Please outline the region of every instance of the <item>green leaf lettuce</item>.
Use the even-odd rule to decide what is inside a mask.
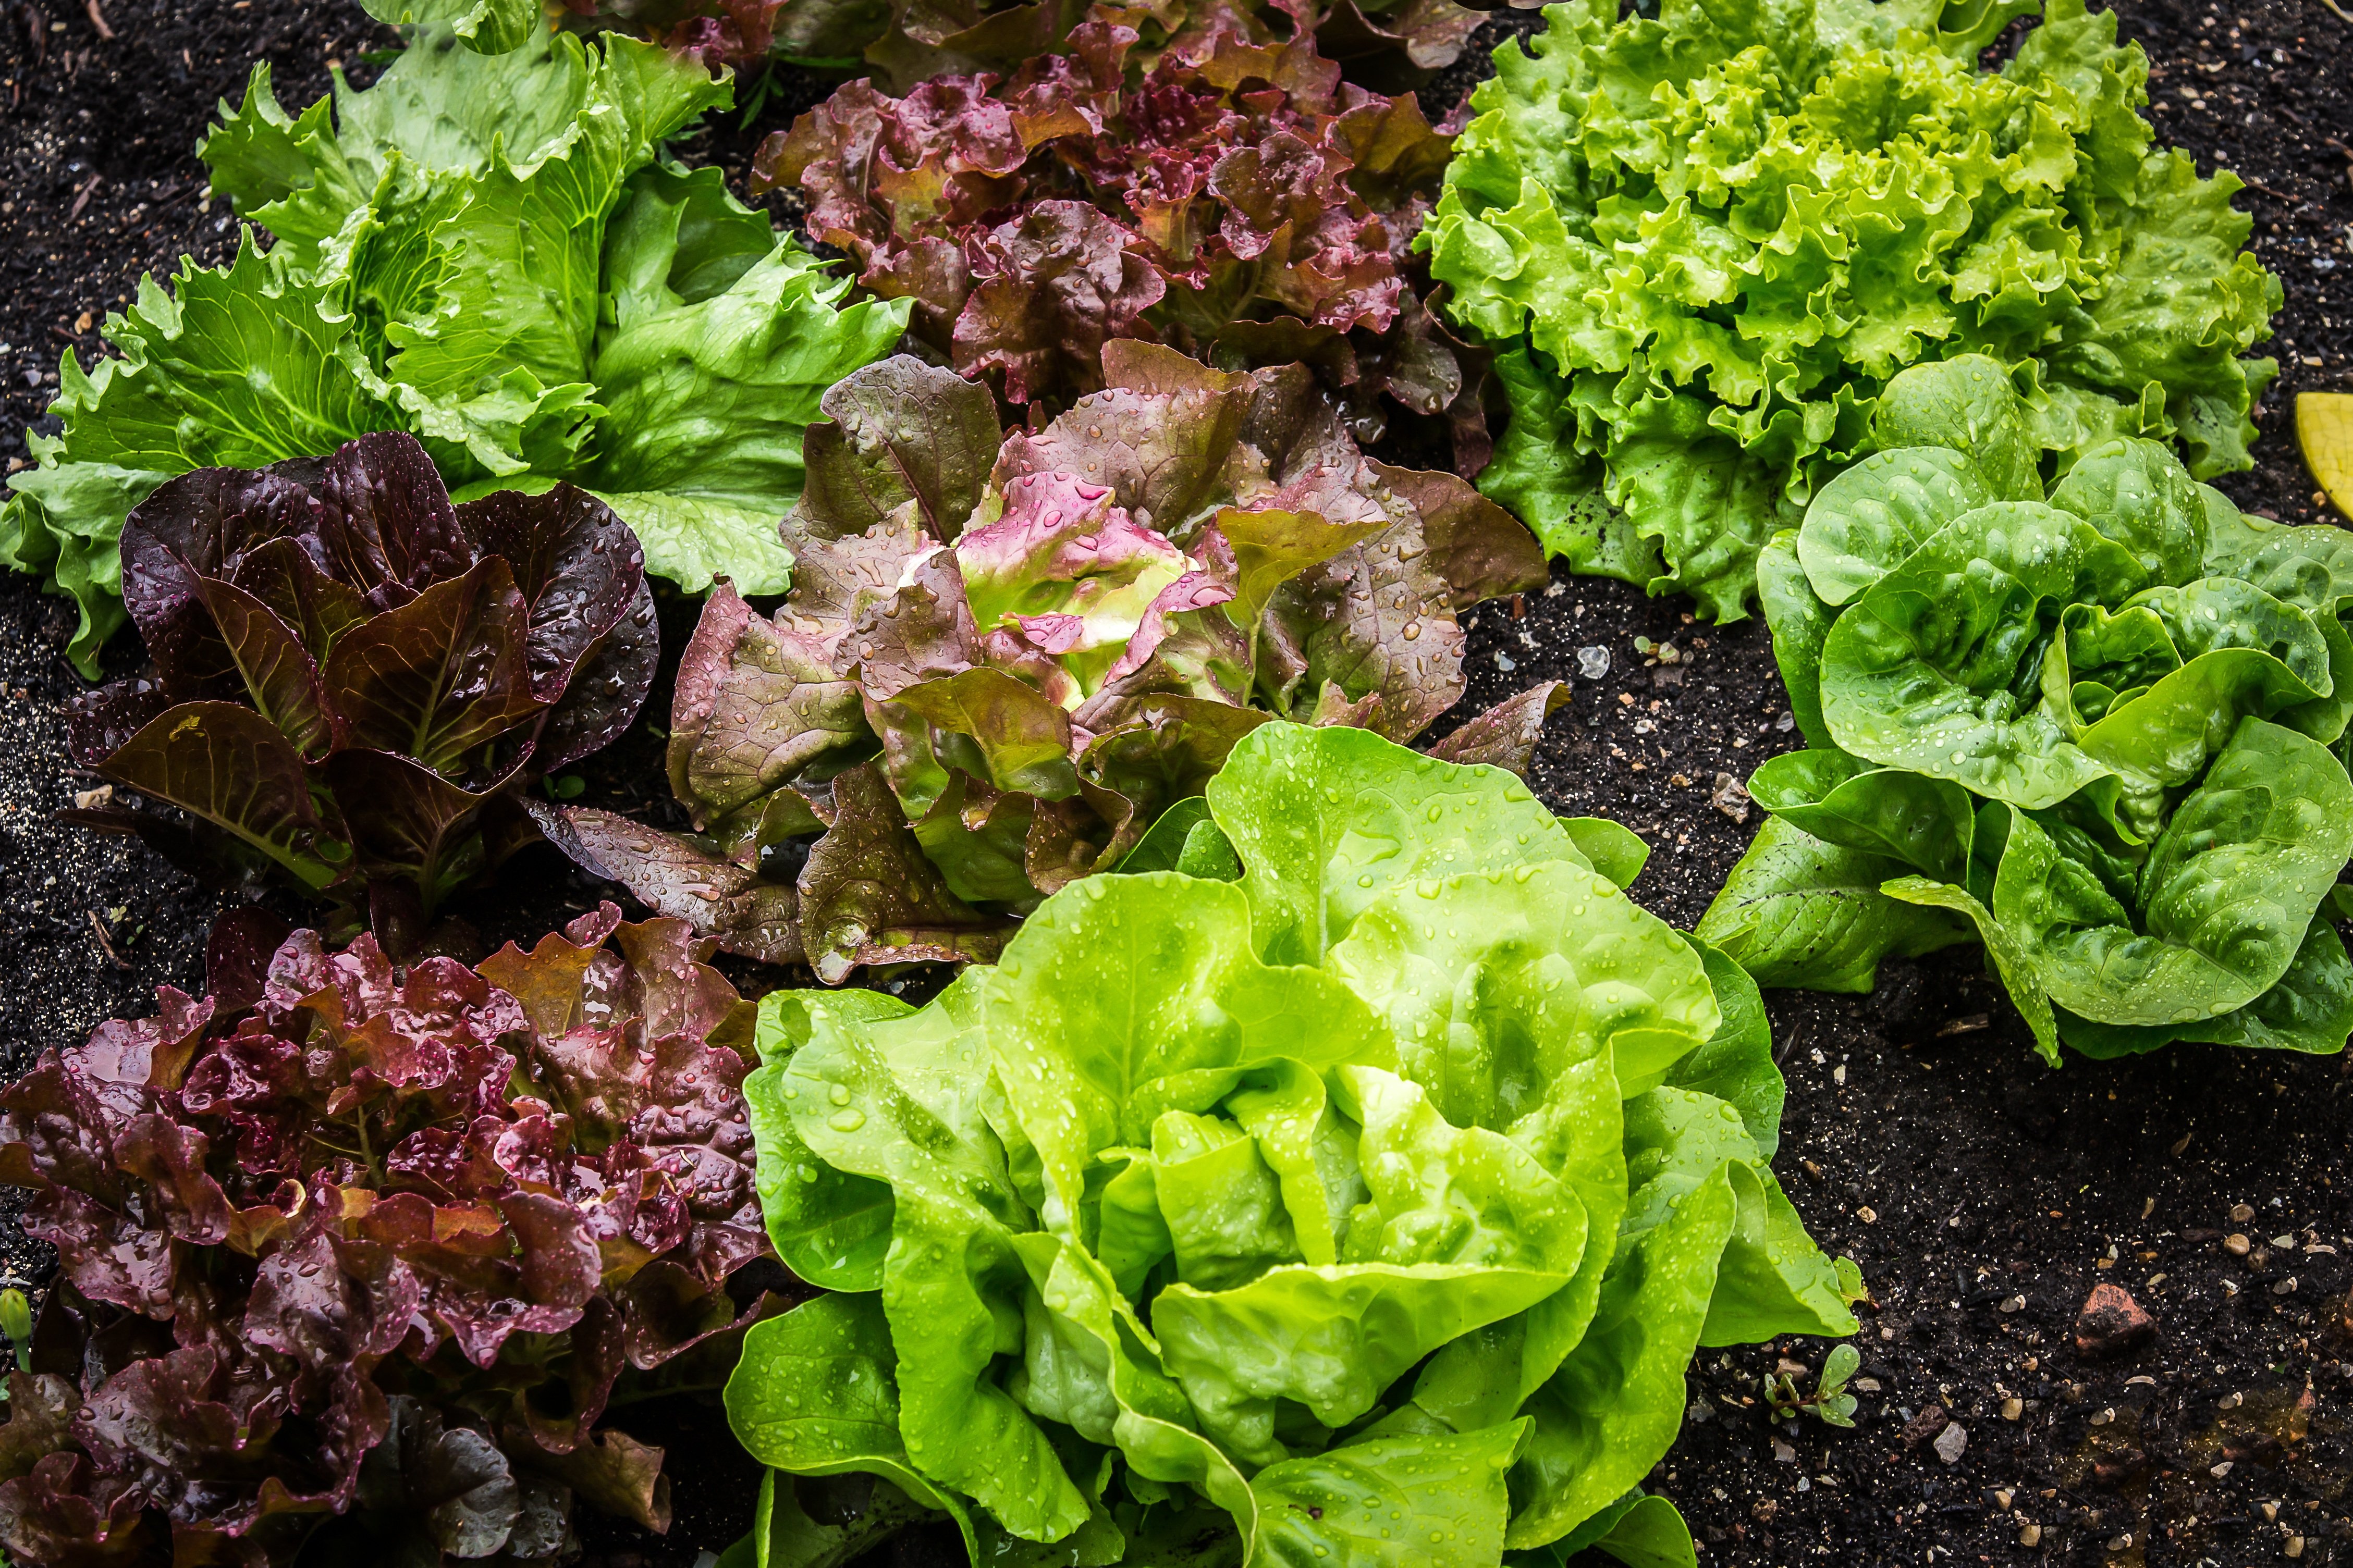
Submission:
[[[1912,0],[1666,0],[1651,17],[1599,0],[1549,6],[1546,31],[1497,49],[1497,76],[1476,89],[1440,203],[1419,238],[1454,320],[1493,343],[1513,419],[1482,482],[1578,569],[1692,595],[1711,618],[1746,614],[1760,552],[1841,467],[1880,447],[1915,446],[1883,401],[1905,366],[1975,354],[2025,399],[2000,447],[1970,446],[2000,496],[2120,435],[2178,440],[2198,479],[2249,466],[2250,408],[2276,367],[2249,354],[2282,300],[2281,285],[2242,249],[2252,221],[2229,205],[2242,182],[2227,171],[2201,179],[2186,153],[2152,146],[2144,54],[2080,0],[2010,0],[1963,9]],[[2015,17],[2043,14],[1998,72],[1979,71],[1978,55]]]
[[[103,331],[121,353],[85,374],[69,352],[60,375],[60,436],[39,438],[0,519],[0,560],[75,596],[83,616],[71,655],[87,673],[121,616],[115,549],[125,513],[167,477],[206,466],[252,467],[329,452],[362,433],[402,429],[422,440],[459,500],[569,481],[603,498],[641,537],[649,570],[696,591],[726,574],[746,593],[782,592],[790,562],[776,527],[802,489],[801,437],[825,388],[896,343],[906,307],[875,302],[839,308],[849,284],[727,194],[716,170],[686,171],[663,161],[662,144],[733,91],[697,64],[616,34],[589,44],[542,26],[502,54],[468,47],[438,12],[372,89],[337,90],[296,118],[278,106],[265,64],[204,142],[215,190],[277,239],[265,255],[248,241],[228,268],[182,268],[170,292],[151,283]]]

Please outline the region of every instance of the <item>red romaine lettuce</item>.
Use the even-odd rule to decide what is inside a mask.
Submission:
[[[273,879],[370,915],[385,944],[405,952],[444,899],[531,835],[512,794],[612,741],[638,712],[659,655],[638,541],[603,502],[565,483],[537,496],[506,491],[454,507],[426,451],[406,433],[366,436],[325,458],[284,462],[265,469],[204,468],[167,481],[129,515],[122,540],[124,598],[155,665],[152,678],[113,684],[77,702],[70,742],[79,762],[194,819],[121,808],[69,814],[89,826],[141,834],[185,868],[237,889]]]
[[[551,1561],[565,1548],[574,1494],[661,1530],[669,1513],[660,1452],[599,1423],[608,1406],[642,1393],[717,1383],[741,1331],[778,1303],[737,1309],[728,1279],[765,1252],[742,1082],[751,1065],[753,1015],[677,921],[626,924],[609,903],[524,952],[510,945],[474,969],[438,957],[396,971],[370,935],[332,954],[313,931],[294,931],[259,968],[248,930],[224,932],[206,998],[162,990],[157,1017],[102,1024],[82,1046],[50,1049],[0,1097],[0,1181],[33,1187],[25,1229],[59,1248],[60,1269],[35,1337],[34,1371],[14,1376],[0,1436],[0,1547],[47,1568],[169,1557],[182,1563],[283,1564],[316,1530],[348,1530],[333,1562]]]
[[[894,98],[864,80],[850,83],[764,144],[754,163],[754,186],[797,185],[807,200],[807,233],[852,255],[873,292],[914,301],[910,329],[966,374],[987,376],[1012,404],[1067,401],[1102,387],[1100,346],[1121,338],[1163,342],[1227,367],[1303,361],[1350,393],[1360,431],[1377,427],[1383,397],[1457,426],[1458,460],[1475,467],[1486,451],[1478,393],[1484,362],[1446,334],[1423,305],[1427,283],[1409,248],[1438,187],[1452,139],[1430,126],[1412,97],[1387,98],[1346,82],[1304,32],[1280,43],[1244,14],[1213,9],[1150,59],[1139,49],[1141,14],[1098,8],[1050,53],[1034,53],[1009,72],[937,76]]]
[[[533,805],[547,833],[584,865],[740,952],[771,962],[807,961],[830,984],[862,963],[989,956],[1039,898],[1122,859],[1173,804],[1199,795],[1237,740],[1271,717],[1353,724],[1410,742],[1462,696],[1461,608],[1546,582],[1541,552],[1526,530],[1455,476],[1388,468],[1361,455],[1334,399],[1305,369],[1222,373],[1160,346],[1113,339],[1101,353],[1107,385],[1045,426],[1000,435],[988,389],[904,355],[856,373],[829,391],[807,442],[807,486],[785,531],[797,560],[790,600],[769,618],[723,585],[711,600],[678,671],[668,755],[672,784],[697,833],[670,836],[602,811]],[[1523,766],[1556,691],[1546,687],[1471,723],[1443,743],[1453,758]]]

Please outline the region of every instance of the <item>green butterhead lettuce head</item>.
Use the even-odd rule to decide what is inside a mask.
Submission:
[[[276,103],[265,65],[202,147],[216,191],[276,237],[267,255],[248,245],[229,268],[184,267],[170,292],[151,283],[104,331],[121,353],[85,374],[69,354],[61,374],[59,437],[33,440],[37,467],[16,477],[0,524],[0,562],[46,575],[83,609],[72,655],[87,672],[121,616],[116,550],[124,515],[166,478],[203,467],[253,468],[325,453],[363,434],[400,429],[418,437],[459,499],[569,481],[609,503],[645,543],[648,570],[697,591],[723,573],[746,592],[782,592],[790,561],[775,527],[802,488],[800,438],[826,386],[891,349],[903,328],[905,306],[871,302],[838,309],[849,284],[727,195],[717,170],[685,171],[661,161],[662,144],[733,90],[699,65],[615,34],[589,45],[539,26],[520,47],[485,54],[436,22],[365,91],[346,85],[293,119]],[[484,5],[476,19],[487,27],[504,13]]]
[[[1880,959],[1979,938],[2054,1066],[2060,1044],[2102,1058],[2189,1040],[2330,1052],[2353,1033],[2353,967],[2324,906],[2353,849],[2347,723],[2353,708],[2353,533],[2248,519],[2154,441],[2119,437],[2088,449],[2044,500],[2000,468],[2030,412],[2000,378],[1961,360],[1904,372],[1880,405],[1918,446],[1888,447],[1823,487],[1798,528],[1769,541],[1758,571],[1778,657],[1810,749],[1769,760],[1749,784],[1772,817],[1698,929],[1766,984],[1864,991]]]
[[[2115,16],[2056,0],[1997,74],[1977,69],[1978,52],[2037,0],[1952,9],[1924,0],[1665,0],[1653,21],[1599,0],[1553,5],[1532,54],[1506,43],[1447,174],[1447,190],[1419,242],[1452,293],[1449,313],[1494,343],[1514,420],[1482,482],[1580,570],[1690,594],[1712,617],[1745,615],[1761,549],[1843,465],[1878,447],[1919,444],[1885,426],[1884,390],[1906,365],[1978,354],[2024,397],[2011,447],[1980,476],[2002,495],[2119,436],[2177,440],[2196,478],[2248,467],[2249,407],[2275,368],[2248,356],[2283,298],[2278,282],[2241,249],[2252,220],[2229,206],[2236,175],[2200,179],[2185,153],[2152,148],[2141,49],[2116,46]],[[1940,18],[1958,9],[1969,25],[1945,32]]]
[[[1202,830],[1223,837],[1231,880],[1167,870],[1091,878],[1045,901],[992,967],[974,967],[921,1011],[872,993],[780,993],[765,1006],[753,1103],[764,1209],[781,1258],[828,1294],[754,1332],[727,1394],[735,1431],[765,1463],[800,1475],[864,1470],[961,1526],[979,1560],[1050,1542],[1071,1561],[1387,1563],[1444,1539],[1450,1563],[1497,1564],[1505,1550],[1621,1537],[1689,1553],[1688,1537],[1629,1495],[1674,1437],[1694,1348],[1790,1333],[1851,1333],[1853,1276],[1814,1248],[1769,1171],[1782,1089],[1755,991],[1736,967],[1632,905],[1578,846],[1612,837],[1554,817],[1508,773],[1430,760],[1362,730],[1271,723],[1252,731],[1209,788]]]

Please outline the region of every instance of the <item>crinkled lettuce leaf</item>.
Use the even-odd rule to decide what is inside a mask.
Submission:
[[[1495,77],[1476,89],[1439,205],[1419,237],[1452,321],[1494,345],[1514,421],[1482,482],[1577,568],[1691,595],[1709,616],[1746,614],[1759,551],[1846,465],[1873,451],[1924,444],[1891,417],[1890,384],[1907,366],[1981,355],[1987,377],[2029,395],[1998,440],[1969,449],[2000,500],[2119,436],[2176,440],[2199,478],[2249,466],[2250,410],[2275,367],[2251,354],[2282,300],[2280,285],[2243,249],[2252,220],[2229,205],[2241,182],[2226,171],[2202,179],[2184,153],[2151,147],[2145,56],[2080,0],[2010,1],[1946,19],[1932,7],[1829,0],[1668,0],[1653,16],[1577,0],[1548,9],[1546,31],[1497,49]],[[2014,17],[2042,14],[2000,71],[1978,70],[1977,48]]]
[[[619,329],[607,355],[646,357],[646,415],[628,451],[677,496],[780,483],[795,457],[807,473],[785,535],[795,560],[790,600],[772,617],[754,613],[733,586],[714,594],[681,662],[670,725],[670,775],[695,838],[628,826],[618,854],[606,814],[572,809],[566,841],[658,909],[704,909],[710,934],[753,957],[804,952],[830,982],[929,924],[965,930],[944,952],[971,957],[1060,886],[1127,861],[1173,810],[1196,811],[1134,865],[1209,869],[1220,847],[1207,838],[1184,860],[1202,795],[1237,742],[1276,714],[1410,741],[1461,696],[1464,608],[1543,581],[1542,552],[1526,530],[1457,477],[1372,462],[1303,369],[1223,373],[1156,344],[1112,343],[1102,358],[1109,385],[1043,426],[1000,432],[987,386],[904,355],[858,369],[823,391],[807,444],[740,416],[719,428],[723,452],[696,446],[717,393],[687,396],[683,356],[659,347],[662,324],[698,310],[661,279],[655,264],[620,270]],[[732,310],[748,291],[807,287],[727,238],[716,178],[652,170],[618,233],[658,223],[678,237],[670,277],[736,280],[707,306]],[[1522,770],[1562,693],[1554,682],[1472,718],[1438,750]],[[819,868],[841,868],[875,888],[945,890],[931,920],[879,918],[896,894],[828,907],[808,894]],[[900,825],[845,810],[842,779],[863,763],[886,783]],[[791,377],[797,363],[745,336],[744,376]],[[1603,824],[1588,835],[1624,883],[1631,837]],[[776,911],[786,905],[799,942],[777,942]],[[625,517],[639,497],[600,489]],[[639,516],[650,550],[663,520]],[[614,375],[607,399],[635,395]],[[822,830],[805,863],[794,851]]]

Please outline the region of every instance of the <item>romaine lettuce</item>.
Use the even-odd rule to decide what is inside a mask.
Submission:
[[[1224,838],[1231,880],[1166,871],[1093,877],[1048,900],[991,967],[975,966],[921,1010],[874,993],[781,992],[765,1003],[751,1101],[764,1210],[780,1258],[826,1294],[752,1331],[726,1398],[736,1433],[765,1464],[797,1476],[869,1472],[881,1497],[949,1515],[984,1562],[1054,1542],[1059,1561],[1497,1564],[1507,1549],[1592,1545],[1691,1562],[1679,1521],[1633,1491],[1675,1436],[1695,1346],[1852,1331],[1853,1272],[1815,1249],[1770,1172],[1782,1089],[1756,991],[1735,966],[1635,907],[1578,847],[1596,842],[1630,876],[1623,837],[1552,816],[1510,773],[1423,758],[1366,731],[1272,722],[1239,743],[1196,826]],[[781,1476],[757,1562],[822,1561]]]

